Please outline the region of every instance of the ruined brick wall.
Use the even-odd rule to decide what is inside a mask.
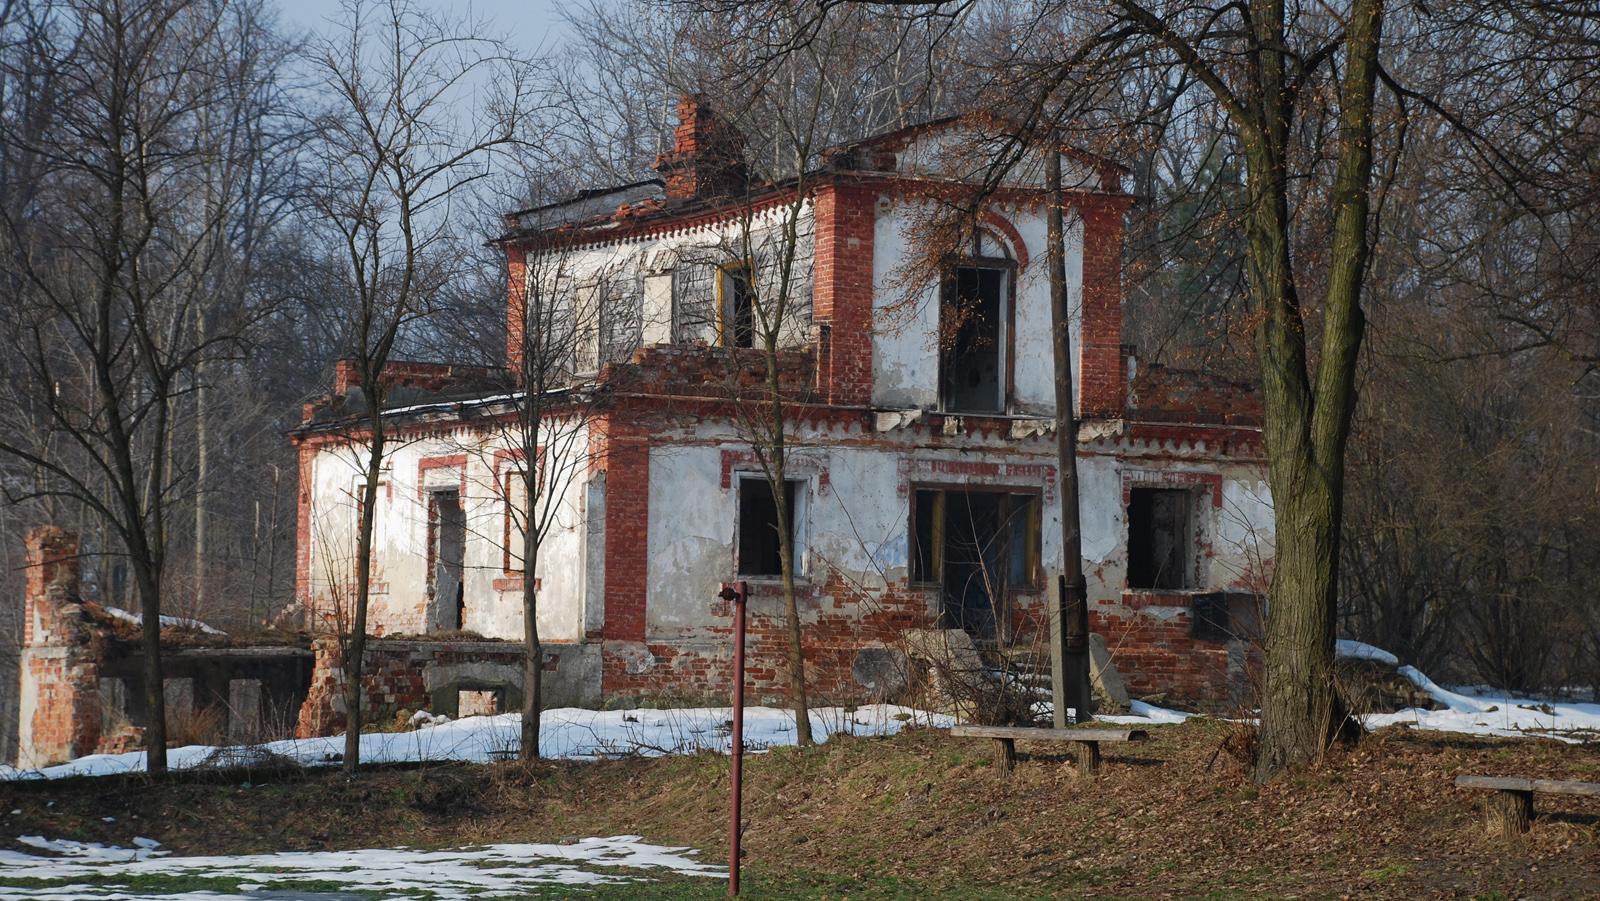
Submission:
[[[485,367],[445,363],[394,361],[385,364],[382,374],[389,384],[390,389],[411,388],[430,393],[438,393],[449,388],[476,385],[490,378],[491,370]],[[361,385],[360,373],[354,360],[340,360],[336,362],[333,396],[342,396]]]
[[[362,723],[388,725],[399,710],[424,710],[456,716],[461,692],[497,694],[501,713],[521,709],[525,645],[520,642],[466,642],[369,640],[363,672]],[[315,660],[310,692],[301,708],[295,735],[302,738],[337,734],[344,731],[346,676],[340,664],[338,641],[327,635],[314,643]],[[598,648],[548,642],[543,649],[545,707],[599,703]]]
[[[1257,426],[1262,423],[1262,397],[1259,382],[1233,380],[1203,371],[1173,368],[1157,364],[1141,364],[1133,382],[1130,403],[1132,417],[1145,422],[1198,423]]]
[[[34,528],[27,538],[27,570],[19,712],[18,764],[23,767],[48,766],[92,753],[100,736],[99,668],[78,594],[78,535],[55,527]]]
[[[872,397],[873,284],[876,189],[841,183],[820,187],[815,198],[815,258],[813,318],[823,338],[819,352],[819,386],[827,403],[845,406],[866,406]]]
[[[768,392],[764,350],[690,345],[657,345],[636,351],[628,363],[606,365],[602,378],[613,392],[714,400],[728,400],[735,397],[753,400],[762,400]],[[810,349],[777,351],[780,389],[792,402],[811,399],[816,375],[816,356]]]
[[[1126,404],[1127,380],[1122,344],[1122,292],[1123,215],[1130,201],[1121,196],[1077,202],[1077,206],[1083,218],[1083,284],[1080,362],[1079,408],[1084,416],[1113,418],[1121,416]]]

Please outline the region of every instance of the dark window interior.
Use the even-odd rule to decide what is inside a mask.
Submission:
[[[755,334],[755,318],[754,309],[755,295],[750,272],[747,268],[724,270],[724,297],[727,320],[725,341],[731,339],[731,346],[745,348],[753,347]]]
[[[464,607],[463,563],[464,559],[465,519],[458,490],[433,491],[429,495],[429,593],[434,611],[431,624],[438,630],[461,629]]]
[[[782,575],[781,547],[778,529],[778,510],[769,482],[763,476],[739,479],[739,497],[738,574],[742,576],[763,577],[777,577]],[[796,481],[785,481],[785,497],[791,534],[793,535],[795,486]]]
[[[1000,638],[1009,590],[1037,588],[1040,517],[1038,495],[995,491],[950,491],[921,488],[914,496],[913,571],[916,581],[939,584],[942,594],[941,628],[963,628],[975,637],[989,639]]]
[[[941,352],[941,400],[946,410],[969,412],[1003,412],[1005,404],[1004,389],[1005,378],[1004,315],[1005,270],[964,266],[956,268],[945,284],[940,336]]]
[[[1135,589],[1178,590],[1191,588],[1188,575],[1189,546],[1191,542],[1190,510],[1191,492],[1181,489],[1135,488],[1131,490],[1128,512],[1128,586]]]

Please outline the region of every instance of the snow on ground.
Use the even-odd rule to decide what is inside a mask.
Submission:
[[[540,886],[616,884],[647,878],[651,872],[722,877],[721,866],[698,861],[693,849],[645,844],[638,836],[617,836],[548,844],[501,844],[445,850],[381,849],[203,857],[167,857],[152,839],[137,839],[132,849],[26,836],[21,842],[63,856],[49,857],[0,850],[0,878],[11,880],[47,880],[45,886],[0,888],[0,898],[68,901],[160,899],[164,901],[213,901],[277,892],[276,897],[315,897],[323,893],[354,891],[377,894],[381,899],[422,898],[447,901],[482,898],[524,898]],[[205,880],[205,889],[171,893],[158,889],[163,877],[171,877],[178,888],[184,878]],[[643,871],[637,875],[615,872],[617,866]],[[147,887],[148,895],[130,890],[132,884]]]
[[[609,756],[682,754],[705,751],[727,753],[731,746],[731,708],[653,709],[598,711],[575,708],[545,710],[540,731],[540,754],[550,758],[590,759]],[[361,736],[361,758],[364,764],[450,760],[485,762],[515,754],[520,738],[520,713],[486,717],[470,717],[399,733],[369,733]],[[896,733],[907,724],[948,728],[955,718],[893,705],[865,705],[811,709],[813,731],[820,739],[833,734],[875,735]],[[0,767],[0,778],[25,779],[124,773],[143,770],[146,758],[143,751],[114,755],[90,755],[56,766],[26,772]],[[790,710],[759,707],[745,708],[745,749],[758,750],[795,743],[794,716]],[[306,766],[330,764],[343,759],[344,735],[322,738],[281,740],[260,747]],[[168,764],[173,768],[237,765],[250,762],[247,750],[192,746],[168,750]]]
[[[1519,697],[1506,692],[1490,689],[1460,689],[1453,691],[1442,688],[1412,666],[1403,666],[1398,671],[1445,706],[1446,710],[1433,711],[1410,709],[1384,714],[1369,714],[1362,719],[1368,730],[1390,725],[1408,725],[1414,728],[1475,734],[1513,737],[1538,736],[1553,738],[1571,743],[1580,743],[1600,740],[1600,703],[1558,702],[1540,698]]]

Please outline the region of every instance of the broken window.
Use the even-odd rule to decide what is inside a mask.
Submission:
[[[435,631],[462,629],[464,609],[463,569],[465,534],[465,518],[459,490],[435,490],[428,493],[428,545],[427,566],[429,619],[428,628]]]
[[[1007,269],[975,266],[957,266],[946,279],[942,291],[940,334],[940,388],[942,409],[955,412],[1000,413],[1006,409],[1007,358],[1009,306]]]
[[[722,269],[719,292],[721,301],[720,340],[726,346],[748,348],[753,346],[756,331],[755,308],[756,298],[751,267],[747,265]]]
[[[624,291],[614,282],[601,284],[599,311],[600,363],[626,363],[641,345],[643,325],[642,314],[642,299],[640,295]]]
[[[912,568],[914,581],[940,586],[942,595],[941,628],[963,628],[976,638],[1004,638],[1007,607],[1011,591],[1036,589],[1039,583],[1040,505],[1038,494],[1000,491],[959,491],[921,488],[915,492],[913,507]]]
[[[1131,491],[1128,509],[1128,587],[1136,589],[1181,590],[1195,587],[1190,577],[1193,539],[1192,518],[1192,494],[1189,490],[1133,487]]]
[[[782,575],[781,548],[777,505],[769,482],[763,475],[742,477],[738,482],[738,520],[737,573],[741,576],[761,578],[776,578]],[[791,536],[795,536],[797,480],[788,480],[783,484],[788,525]],[[799,569],[797,552],[795,570]]]
[[[523,471],[519,468],[503,472],[503,495],[506,505],[503,535],[503,568],[506,573],[522,572],[523,566],[526,530],[529,522],[528,486]]]

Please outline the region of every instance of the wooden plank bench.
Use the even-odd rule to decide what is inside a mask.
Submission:
[[[1094,774],[1099,771],[1101,763],[1100,742],[1148,741],[1149,734],[1143,730],[1012,727],[969,725],[954,725],[951,730],[952,737],[987,738],[994,740],[997,746],[996,768],[1003,773],[1010,773],[1015,767],[1015,743],[1016,739],[1075,742],[1077,746],[1077,761],[1081,773]]]
[[[1486,803],[1486,824],[1489,832],[1505,836],[1528,832],[1533,814],[1533,794],[1537,792],[1600,797],[1600,783],[1500,777],[1491,777],[1462,775],[1456,778],[1457,788],[1497,791]]]

